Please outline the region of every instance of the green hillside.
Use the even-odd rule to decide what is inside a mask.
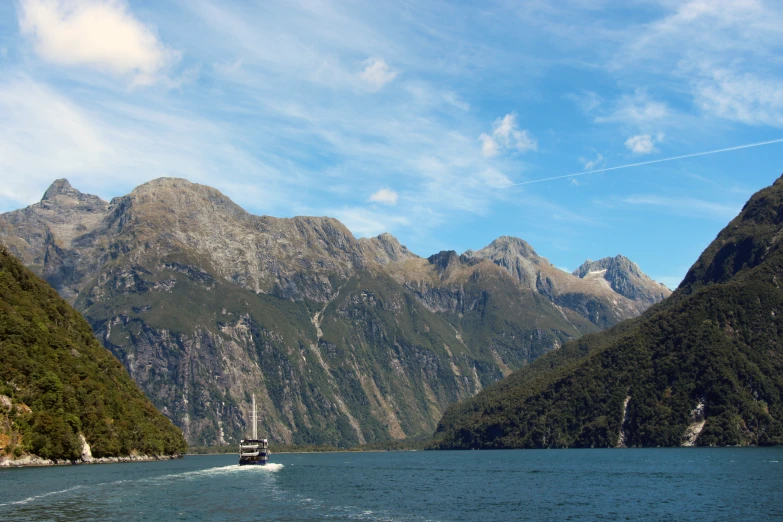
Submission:
[[[648,310],[642,317],[622,323],[605,332],[586,336],[540,358],[530,365],[474,397],[447,410],[437,427],[434,448],[519,448],[709,445],[768,445],[783,444],[783,290],[779,287],[783,276],[783,253],[780,248],[783,217],[783,177],[772,186],[757,193],[700,257],[672,297]]]
[[[82,453],[81,434],[90,446],[94,458],[130,455],[167,455],[185,452],[186,445],[180,431],[146,399],[118,360],[96,340],[88,323],[49,286],[0,246],[0,455],[18,457],[27,453],[50,459],[78,459]]]

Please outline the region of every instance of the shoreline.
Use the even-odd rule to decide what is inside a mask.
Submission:
[[[128,463],[139,462],[150,462],[181,459],[185,455],[177,454],[172,455],[133,455],[69,460],[67,459],[45,459],[34,455],[30,455],[17,459],[0,459],[0,468],[48,467],[53,466],[83,465],[96,464]]]
[[[409,451],[423,451],[421,450],[353,450],[347,449],[341,450],[304,451],[274,451],[269,453],[272,455],[294,455],[305,454],[332,453],[397,453]],[[218,452],[216,453],[185,453],[185,457],[202,457],[218,455],[236,455],[236,452],[232,453],[222,453]]]

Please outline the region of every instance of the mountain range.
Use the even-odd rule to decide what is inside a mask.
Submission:
[[[388,234],[357,240],[341,222],[328,217],[279,218],[251,215],[215,189],[175,178],[160,178],[111,201],[77,191],[64,179],[55,181],[37,204],[0,215],[0,241],[27,266],[46,280],[86,318],[99,340],[118,358],[151,401],[180,427],[191,445],[234,444],[246,431],[247,410],[252,392],[260,399],[261,430],[273,440],[289,443],[351,445],[430,434],[449,405],[465,399],[566,342],[637,316],[671,292],[642,273],[634,263],[622,256],[587,262],[571,275],[555,267],[521,239],[502,236],[483,249],[462,253],[447,250],[422,259]]]
[[[690,269],[680,286],[669,298],[649,308],[641,317],[623,322],[607,330],[564,344],[470,399],[448,409],[435,430],[434,448],[498,448],[774,445],[783,443],[783,251],[783,178],[752,196],[738,216],[723,229]],[[577,270],[578,274],[604,270],[611,279],[612,266],[589,263]]]

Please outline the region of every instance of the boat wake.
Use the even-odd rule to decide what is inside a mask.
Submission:
[[[15,505],[22,505],[51,496],[61,494],[67,493],[73,491],[83,488],[85,486],[79,485],[66,489],[57,491],[49,492],[42,494],[29,497],[21,500],[13,501],[5,503],[0,503],[0,507]]]
[[[189,479],[201,477],[205,477],[218,476],[237,473],[266,472],[278,472],[284,467],[283,464],[275,463],[271,463],[261,466],[241,466],[237,464],[233,465],[176,473],[148,478],[147,481],[165,481],[173,479]]]
[[[109,486],[115,486],[122,483],[131,482],[137,484],[150,484],[165,483],[175,480],[190,480],[202,477],[210,477],[240,473],[272,473],[280,471],[284,466],[278,463],[270,463],[263,466],[246,466],[232,465],[157,476],[143,478],[135,480],[123,480],[97,483],[89,485],[90,488],[95,488]],[[0,503],[0,507],[29,504],[53,496],[67,494],[86,487],[84,484],[65,489],[48,492],[18,500]]]

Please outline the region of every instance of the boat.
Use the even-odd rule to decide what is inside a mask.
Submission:
[[[253,393],[252,400],[252,438],[248,439],[241,439],[239,447],[239,465],[266,465],[270,452],[268,448],[268,443],[267,439],[259,439],[257,433],[257,416],[255,396]]]

